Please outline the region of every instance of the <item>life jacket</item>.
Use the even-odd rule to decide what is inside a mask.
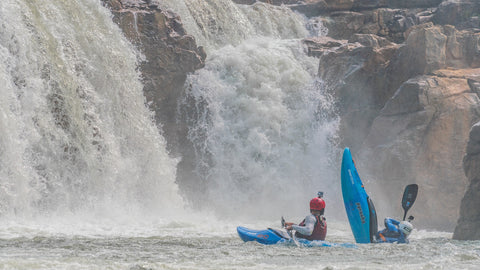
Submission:
[[[377,237],[376,238],[377,242],[382,243],[382,242],[389,243],[409,243],[408,238],[407,240],[402,232],[397,232],[391,231],[387,229],[385,229],[377,233]]]
[[[325,240],[327,229],[327,225],[326,220],[323,216],[317,217],[319,216],[315,216],[316,220],[314,227],[314,229],[311,235],[304,235],[298,232],[295,233],[295,236],[299,238],[303,238],[309,240],[309,241],[318,240]],[[305,219],[298,225],[300,226],[304,226],[305,224]]]
[[[385,229],[378,233],[381,234],[385,237],[392,238],[397,238],[401,237],[401,233],[397,231],[391,231],[387,229]]]

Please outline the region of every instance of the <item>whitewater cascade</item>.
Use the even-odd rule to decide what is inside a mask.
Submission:
[[[325,85],[315,77],[319,61],[306,55],[300,39],[311,35],[320,35],[324,28],[307,28],[308,20],[287,8],[258,3],[252,6],[237,5],[227,0],[189,1],[160,1],[159,5],[171,8],[180,14],[189,33],[195,34],[199,44],[206,47],[208,57],[205,68],[189,76],[186,86],[186,95],[178,116],[187,117],[190,137],[195,149],[197,179],[176,179],[177,160],[170,158],[165,148],[165,142],[146,107],[137,69],[137,59],[141,58],[112,21],[109,11],[96,0],[74,1],[49,0],[39,5],[26,0],[7,0],[0,3],[0,55],[2,62],[0,68],[1,98],[0,115],[0,216],[34,216],[38,214],[92,213],[97,216],[109,215],[156,214],[160,216],[183,209],[183,199],[179,196],[176,181],[188,181],[198,187],[198,194],[189,194],[188,201],[204,209],[214,210],[218,213],[271,215],[304,213],[306,202],[320,190],[325,191],[328,197],[339,193],[334,168],[336,150],[334,145],[337,125],[331,98],[325,93]]]
[[[136,213],[164,213],[169,209],[174,211],[182,207],[183,202],[178,194],[175,182],[177,160],[171,159],[165,149],[165,141],[152,121],[152,114],[146,109],[137,67],[137,54],[111,19],[110,12],[97,0],[46,0],[41,2],[22,0],[1,0],[0,5],[0,175],[0,217],[13,215],[29,217],[37,215],[74,213],[85,212],[99,216],[120,214],[132,216]]]
[[[253,5],[238,5],[229,0],[197,0],[173,1],[158,1],[161,6],[172,9],[180,14],[188,33],[196,35],[198,44],[206,47],[207,54],[206,67],[188,77],[185,101],[179,111],[188,116],[189,136],[196,150],[198,179],[193,184],[198,186],[198,195],[191,194],[195,206],[203,205],[227,216],[246,214],[250,216],[272,218],[287,213],[303,215],[310,199],[320,190],[333,197],[340,193],[335,169],[335,139],[338,122],[335,116],[332,98],[326,93],[324,84],[316,78],[319,60],[306,55],[301,39],[313,35],[325,34],[326,29],[309,23],[306,18],[285,7],[278,7],[258,2]]]

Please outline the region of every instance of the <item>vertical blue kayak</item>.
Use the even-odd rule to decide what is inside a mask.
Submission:
[[[343,198],[346,211],[353,234],[357,243],[370,243],[375,242],[375,235],[377,232],[377,219],[375,209],[373,203],[367,194],[358,173],[349,148],[345,148],[343,155],[341,170],[341,182]]]

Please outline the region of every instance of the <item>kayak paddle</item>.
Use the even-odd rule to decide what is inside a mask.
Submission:
[[[281,220],[282,228],[286,229],[288,236],[289,234],[289,237],[293,240],[297,247],[301,246],[300,245],[298,241],[295,236],[295,231],[293,230],[287,230],[286,228],[285,221],[284,217],[282,215]]]
[[[407,212],[411,207],[414,203],[416,199],[418,191],[418,185],[416,184],[410,184],[405,187],[404,193],[402,199],[402,207],[404,210],[404,214],[403,219],[404,221],[407,213]]]

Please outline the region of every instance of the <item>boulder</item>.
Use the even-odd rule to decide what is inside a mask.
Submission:
[[[255,4],[253,3],[257,2],[257,0],[234,0],[232,1],[238,4],[249,5]]]
[[[387,4],[389,7],[396,8],[420,8],[435,7],[439,5],[443,0],[387,0]]]
[[[434,23],[441,25],[453,25],[460,29],[473,28],[480,28],[480,23],[479,19],[480,11],[480,2],[477,0],[447,0],[442,2],[439,6],[437,11],[433,19]]]
[[[466,154],[463,161],[463,167],[466,175],[469,181],[469,185],[461,202],[460,215],[458,222],[453,235],[453,239],[462,240],[480,240],[480,208],[478,207],[480,204],[480,122],[478,122],[470,129],[469,140],[466,149]]]
[[[366,23],[369,18],[365,14],[357,12],[349,11],[342,11],[340,12],[334,12],[329,14],[329,16],[322,18],[323,25],[329,29],[328,36],[337,39],[349,39],[353,34],[358,33],[362,33],[361,29]]]
[[[460,211],[460,216],[452,238],[459,240],[480,240],[480,210],[477,205],[480,205],[480,128],[480,122],[478,122],[470,130],[468,143],[466,147],[466,154],[463,159],[463,168],[469,183],[469,184],[461,202]],[[468,82],[471,89],[478,94],[480,89],[480,72],[474,77],[469,77]]]
[[[329,11],[347,10],[351,10],[353,8],[356,1],[354,0],[325,0],[326,3]]]
[[[350,39],[353,34],[372,34],[384,37],[396,43],[402,43],[405,39],[405,32],[411,27],[417,24],[421,21],[420,16],[423,16],[422,21],[426,21],[433,16],[427,17],[426,11],[418,12],[399,9],[379,8],[377,9],[360,11],[346,11],[332,12],[327,16],[322,19],[323,23],[329,30],[329,36],[338,39]]]
[[[470,31],[459,31],[451,26],[437,26],[429,23],[412,27],[406,34],[408,35],[405,45],[402,45],[391,60],[387,69],[388,84],[387,89],[397,89],[402,83],[411,78],[423,74],[428,74],[436,70],[448,67],[461,69],[468,68],[477,68],[480,64],[480,34]]]
[[[306,45],[307,49],[307,54],[310,56],[320,57],[329,50],[336,49],[346,44],[347,44],[347,40],[337,40],[329,37],[323,36],[319,36],[321,37],[317,37],[307,38],[301,41]]]

